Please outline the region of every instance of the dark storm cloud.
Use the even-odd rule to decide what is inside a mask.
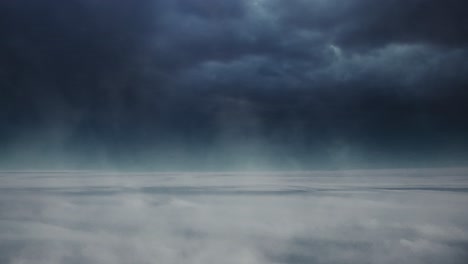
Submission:
[[[275,9],[281,12],[280,17],[287,23],[304,28],[315,28],[321,31],[326,31],[329,38],[347,45],[357,45],[372,46],[398,42],[409,43],[424,43],[446,45],[459,47],[468,44],[467,35],[468,31],[466,13],[468,6],[465,1],[457,0],[442,1],[430,0],[412,0],[408,1],[400,0],[381,1],[363,0],[342,1],[338,0],[328,1],[311,1],[295,0],[286,2],[287,1],[271,1]]]
[[[464,85],[467,66],[464,62],[466,57],[463,41],[458,41],[456,47],[439,46],[438,33],[432,30],[437,22],[426,22],[432,17],[442,19],[444,23],[439,26],[461,38],[466,35],[460,31],[465,23],[461,23],[460,16],[445,14],[457,3],[456,10],[462,9],[462,2],[451,3],[441,8],[432,7],[441,3],[431,1],[412,1],[408,3],[393,1],[383,4],[378,4],[371,1],[270,1],[254,1],[243,5],[244,11],[238,16],[224,16],[214,24],[208,15],[192,17],[174,10],[175,18],[165,23],[167,32],[173,33],[176,37],[169,35],[167,46],[172,48],[164,51],[170,62],[178,58],[183,61],[182,74],[205,71],[201,76],[194,76],[195,80],[208,76],[218,85],[223,82],[230,83],[227,79],[236,79],[241,85],[231,83],[233,87],[249,87],[249,83],[254,83],[253,87],[280,86],[286,90],[292,87],[300,87],[312,93],[318,89],[326,89],[331,86],[344,86],[354,90],[360,86],[379,86],[400,89],[411,86],[413,90],[422,89],[431,91],[425,86],[448,86],[455,90]],[[409,26],[413,24],[426,28],[433,34],[423,34]],[[388,21],[384,19],[394,13],[401,13],[402,18]],[[411,17],[415,19],[414,23],[405,22],[405,17]],[[370,27],[383,27],[375,31],[376,37]],[[425,11],[412,14],[417,7]],[[366,47],[356,50],[356,44]],[[397,21],[401,24],[394,25],[393,20]],[[374,21],[371,17],[382,18]],[[404,38],[406,34],[413,39]],[[441,14],[432,14],[438,10]],[[242,70],[246,75],[239,75]],[[439,79],[434,84],[433,79]],[[205,86],[211,86],[208,81]],[[439,37],[444,40],[449,38]],[[204,82],[197,87],[203,86]],[[269,78],[270,82],[264,80]]]
[[[203,159],[209,160],[220,149],[240,155],[239,145],[256,146],[243,150],[265,156],[265,152],[281,152],[300,163],[309,163],[309,156],[333,156],[351,149],[389,156],[414,151],[413,156],[421,152],[461,153],[468,143],[464,136],[468,129],[463,121],[468,114],[466,86],[468,82],[467,26],[464,1],[395,0],[380,2],[365,0],[340,1],[270,0],[247,1],[155,0],[133,1],[43,1],[34,4],[24,0],[1,3],[0,45],[2,141],[6,156],[25,156],[23,149],[33,146],[36,151],[25,151],[34,158],[44,149],[53,152],[83,151],[94,158],[118,155],[122,160],[165,151],[186,163],[185,157],[203,153]],[[344,156],[360,156],[352,151]]]
[[[383,3],[378,3],[374,1],[363,1],[356,12],[362,15],[362,21],[358,21],[356,25],[344,30],[343,41],[356,42],[380,43],[391,42],[417,42],[458,47],[465,47],[468,43],[468,39],[467,35],[468,31],[468,20],[465,13],[468,9],[468,5],[466,1],[452,0],[442,2],[433,0],[416,0],[406,1],[394,0]]]

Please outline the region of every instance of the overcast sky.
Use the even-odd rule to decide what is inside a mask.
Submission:
[[[468,157],[468,6],[465,0],[192,0],[68,0],[18,0],[0,2],[0,146],[1,164],[5,167],[66,166],[146,166],[153,169],[207,169],[268,167],[298,169],[320,166],[424,166],[462,164]]]

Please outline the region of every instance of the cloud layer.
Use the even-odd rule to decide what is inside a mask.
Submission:
[[[0,211],[0,262],[10,264],[103,263],[284,263],[464,263],[467,258],[468,233],[466,209],[468,188],[465,170],[415,170],[353,171],[277,174],[116,174],[99,172],[59,172],[1,173]]]

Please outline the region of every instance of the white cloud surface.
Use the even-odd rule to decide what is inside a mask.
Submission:
[[[466,212],[468,201],[468,178],[463,170],[394,170],[390,171],[348,171],[342,172],[227,174],[148,174],[74,173],[2,173],[0,199],[0,263],[22,264],[95,263],[301,263],[464,263],[468,257],[468,216]]]

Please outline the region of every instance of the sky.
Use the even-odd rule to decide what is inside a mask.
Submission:
[[[110,168],[154,170],[308,169],[312,168],[457,166],[466,164],[468,159],[468,30],[467,2],[463,0],[217,0],[70,0],[0,1],[0,165],[3,169],[62,168]]]

